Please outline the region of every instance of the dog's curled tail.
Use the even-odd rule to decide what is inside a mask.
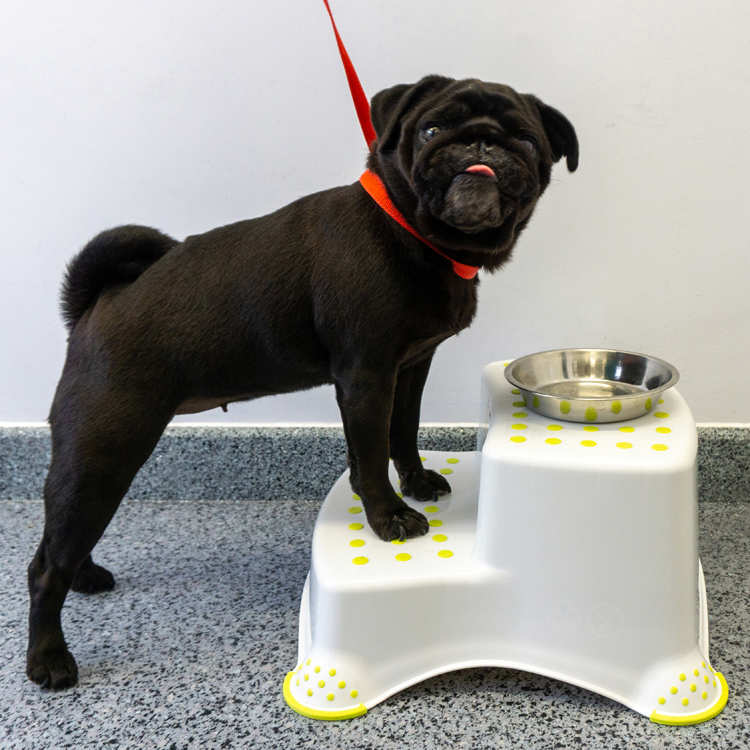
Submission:
[[[126,225],[103,231],[92,239],[67,265],[61,292],[61,310],[66,327],[70,332],[81,317],[95,302],[102,291],[114,285],[130,283],[179,242],[155,229],[137,225]]]

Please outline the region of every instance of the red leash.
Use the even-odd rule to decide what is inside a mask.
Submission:
[[[350,59],[340,36],[327,0],[323,1],[330,18],[352,97],[363,134],[369,148],[376,139],[376,134],[371,122],[369,103],[360,82],[355,69]]]
[[[463,279],[472,279],[477,275],[478,267],[460,263],[451,258],[419,234],[408,222],[389,197],[386,187],[378,175],[368,169],[360,176],[360,183],[366,191],[380,207],[384,211],[401,226],[437,253],[451,262],[454,272]],[[356,111],[368,149],[376,141],[376,134],[371,121],[369,103],[347,51],[340,36],[327,0],[323,1],[330,18]]]

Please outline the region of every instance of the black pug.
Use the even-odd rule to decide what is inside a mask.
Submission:
[[[304,197],[267,216],[240,222],[178,241],[148,227],[122,226],[95,236],[69,264],[62,292],[62,310],[70,332],[66,359],[51,409],[52,459],[44,489],[46,518],[42,540],[28,569],[30,624],[27,677],[43,686],[60,689],[77,683],[77,665],[65,643],[59,615],[69,589],[90,593],[114,587],[112,574],[92,562],[91,553],[139,468],[147,459],[174,414],[195,412],[257,397],[334,384],[346,436],[352,489],[361,496],[369,525],[385,541],[426,534],[427,520],[398,497],[388,478],[388,458],[393,459],[404,495],[429,501],[451,490],[444,477],[423,468],[417,449],[420,400],[433,353],[440,342],[468,326],[475,315],[478,281],[454,273],[450,259],[493,272],[505,262],[550,180],[552,164],[566,155],[570,172],[578,166],[578,144],[573,126],[558,110],[501,84],[429,76],[412,85],[397,85],[374,96],[370,113],[377,136],[368,156],[368,168],[382,180],[393,203],[420,234],[450,258],[443,257],[392,220],[357,182]]]

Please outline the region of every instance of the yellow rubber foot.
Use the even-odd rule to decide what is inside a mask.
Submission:
[[[714,672],[720,682],[722,690],[719,700],[710,708],[704,711],[682,716],[661,714],[655,711],[650,716],[651,721],[662,724],[673,725],[689,725],[704,722],[714,717],[720,713],[726,705],[729,691],[727,683],[723,675],[718,672]]]
[[[294,711],[308,718],[322,720],[344,720],[358,717],[366,713],[367,709],[365,705],[361,703],[357,706],[348,709],[340,710],[324,710],[311,708],[302,704],[296,700],[292,694],[290,687],[291,680],[295,673],[288,672],[283,684],[283,695],[286,702]]]

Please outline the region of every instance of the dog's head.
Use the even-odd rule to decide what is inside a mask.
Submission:
[[[565,155],[569,171],[577,169],[578,144],[574,128],[563,114],[531,95],[518,93],[506,85],[472,80],[458,80],[431,75],[414,84],[394,86],[373,96],[370,113],[377,136],[367,165],[381,176],[398,208],[424,237],[453,254],[458,260],[494,270],[508,258],[514,242],[528,221],[538,199],[549,183],[552,165]]]

